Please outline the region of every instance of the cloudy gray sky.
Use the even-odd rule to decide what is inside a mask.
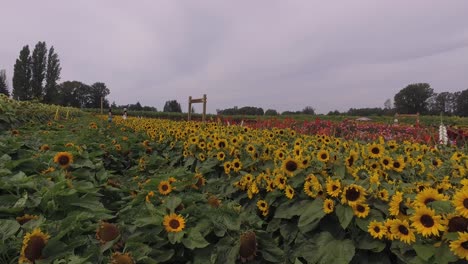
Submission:
[[[76,80],[91,84],[98,81],[105,82],[111,91],[110,100],[120,105],[137,102],[162,109],[165,101],[174,99],[178,100],[186,112],[188,96],[197,97],[208,94],[208,112],[235,106],[256,106],[280,111],[301,110],[306,106],[313,106],[320,114],[333,110],[347,110],[351,107],[383,107],[384,102],[410,83],[429,82],[436,92],[464,90],[468,88],[468,0],[435,1],[419,0],[412,1],[402,0],[383,1],[367,0],[341,1],[289,0],[227,1],[214,0],[120,1],[115,0],[101,1],[92,0],[70,1],[51,0],[35,1],[1,1],[0,30],[0,69],[6,69],[10,84],[15,61],[22,46],[28,44],[33,47],[38,41],[46,41],[49,48],[52,44],[58,53],[62,64],[62,80]],[[200,113],[202,107],[198,105],[194,108]]]

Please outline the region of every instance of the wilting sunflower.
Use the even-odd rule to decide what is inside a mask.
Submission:
[[[285,195],[288,199],[292,199],[294,197],[295,193],[294,189],[289,185],[287,185],[285,189]]]
[[[35,263],[36,260],[43,258],[42,251],[46,245],[50,237],[47,233],[43,233],[39,228],[35,228],[31,233],[28,233],[24,236],[19,261],[19,263]]]
[[[39,219],[39,216],[35,215],[24,214],[24,215],[20,217],[16,217],[16,221],[21,225],[22,225],[30,221],[31,220],[35,220]]]
[[[193,188],[198,190],[200,188],[205,185],[206,181],[206,180],[201,173],[198,173],[194,175],[194,179],[196,179],[195,185],[194,183],[192,186]]]
[[[458,236],[459,236],[457,240],[450,242],[450,250],[456,255],[460,258],[463,259],[468,260],[468,233],[466,232],[458,232]]]
[[[158,190],[160,194],[164,195],[168,195],[172,191],[172,187],[169,181],[161,181],[158,186]]]
[[[116,252],[112,254],[111,259],[111,263],[109,264],[135,264],[135,262],[129,253],[125,253],[123,254],[119,252]]]
[[[289,157],[282,161],[282,169],[284,173],[290,176],[294,176],[294,172],[296,172],[299,166],[298,163],[298,161],[292,158]]]
[[[409,224],[407,220],[403,220],[395,219],[392,224],[391,228],[391,232],[395,237],[396,238],[403,242],[407,244],[411,244],[411,243],[416,241],[415,235],[413,230],[411,229]]]
[[[149,202],[147,203],[151,202],[151,198],[155,196],[153,195],[155,195],[153,191],[150,191],[146,196],[145,200],[147,201],[145,202]]]
[[[341,203],[346,203],[350,205],[356,204],[364,201],[365,200],[366,192],[364,188],[362,186],[354,184],[348,185],[350,186],[345,187],[342,193]]]
[[[104,244],[117,238],[120,234],[119,228],[114,224],[105,222],[101,222],[98,226],[97,230],[96,231],[96,238],[103,244]]]
[[[334,201],[332,199],[328,199],[328,198],[324,200],[323,207],[323,211],[327,214],[329,214],[333,212],[334,210]]]
[[[40,146],[40,151],[44,152],[50,149],[49,145],[45,144],[44,144]]]
[[[218,208],[221,204],[221,200],[220,200],[214,195],[210,195],[207,200],[208,204],[212,207],[214,208]]]
[[[329,160],[330,156],[329,152],[327,150],[323,149],[321,149],[317,154],[317,159],[322,162],[327,162]]]
[[[381,145],[376,143],[372,143],[372,144],[368,146],[367,151],[368,149],[368,153],[371,158],[378,158],[382,157],[384,151],[384,147]]]
[[[173,213],[164,216],[164,219],[163,224],[167,232],[178,232],[182,231],[185,227],[185,219],[180,215]]]
[[[365,218],[369,215],[370,209],[369,205],[365,203],[356,203],[358,204],[353,204],[352,207],[354,214],[355,215],[360,218]]]
[[[373,220],[369,223],[368,227],[368,231],[370,235],[374,238],[381,239],[385,236],[387,232],[387,228],[384,223],[376,221],[377,220]]]
[[[456,192],[452,199],[452,202],[455,207],[455,210],[461,215],[466,218],[468,218],[468,188],[464,187]]]
[[[421,234],[425,237],[432,235],[439,236],[439,231],[443,231],[445,228],[441,223],[441,216],[435,215],[435,211],[429,208],[425,207],[419,207],[411,218],[412,224],[416,231]]]
[[[447,198],[442,194],[438,193],[437,189],[426,187],[416,195],[415,200],[415,205],[418,206],[427,206],[427,204],[431,202],[438,201],[447,200]]]
[[[67,152],[58,152],[54,157],[54,162],[58,164],[63,168],[67,168],[72,162],[73,164],[73,156],[71,153]]]
[[[341,191],[341,183],[339,179],[333,180],[330,178],[328,178],[326,184],[326,188],[327,194],[333,197],[338,197]]]
[[[254,231],[249,231],[242,233],[240,236],[240,244],[239,253],[241,260],[242,263],[253,260],[255,258],[257,250],[257,246],[256,235]]]

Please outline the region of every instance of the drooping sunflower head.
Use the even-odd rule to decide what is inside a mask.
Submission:
[[[256,235],[254,231],[249,231],[242,233],[240,236],[240,244],[239,253],[241,260],[242,263],[253,260],[255,258],[257,250],[257,246]]]
[[[194,178],[196,181],[193,186],[193,188],[198,189],[199,189],[205,185],[206,181],[206,180],[201,173],[196,173],[198,174],[195,174]]]
[[[135,262],[131,256],[131,254],[129,253],[124,253],[116,252],[112,254],[111,259],[111,263],[109,264],[135,264]]]
[[[329,214],[333,212],[334,210],[334,205],[335,205],[333,200],[328,198],[324,200],[323,207],[323,211],[327,214]]]
[[[295,159],[289,157],[282,161],[282,169],[284,173],[290,176],[294,175],[294,174],[297,170],[299,168],[299,164],[298,163]]]
[[[468,228],[468,219],[464,217],[460,216],[450,216],[448,219],[448,232],[467,232]]]
[[[50,149],[49,145],[45,144],[44,144],[40,146],[40,151],[44,152]]]
[[[24,214],[24,215],[20,217],[16,217],[16,221],[21,225],[22,225],[32,220],[36,220],[39,219],[39,216],[35,215]]]
[[[39,228],[35,228],[32,232],[25,235],[23,239],[23,243],[19,260],[19,263],[35,263],[36,260],[43,258],[42,251],[47,244],[48,240],[51,237],[47,233],[43,233]]]
[[[54,162],[58,164],[63,168],[67,168],[71,164],[73,163],[73,156],[71,153],[67,152],[58,152],[54,157]]]
[[[165,195],[167,195],[172,192],[172,187],[169,181],[161,181],[158,186],[158,190],[160,194]]]
[[[106,222],[101,222],[98,226],[98,227],[96,231],[96,238],[103,244],[107,242],[111,241],[115,239],[120,235],[120,231],[118,227],[114,224]]]
[[[221,200],[217,197],[214,195],[210,195],[207,200],[208,204],[212,207],[214,208],[218,208],[221,204]]]
[[[185,227],[185,219],[181,215],[173,213],[164,216],[163,224],[167,232],[174,232],[176,233],[182,231]]]

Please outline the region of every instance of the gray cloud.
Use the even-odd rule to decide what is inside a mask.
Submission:
[[[251,105],[280,110],[298,110],[310,105],[323,113],[336,109],[345,110],[351,107],[373,107],[380,106],[408,84],[415,82],[429,82],[436,91],[459,91],[467,88],[468,48],[468,20],[465,13],[468,8],[468,2],[462,0],[446,2],[434,1],[379,1],[365,0],[340,3],[323,3],[326,1],[208,1],[73,1],[49,0],[38,2],[7,1],[2,7],[1,25],[0,68],[5,68],[11,78],[14,63],[22,46],[28,44],[32,46],[41,39],[56,48],[62,63],[62,80],[78,80],[89,83],[104,81],[111,90],[110,100],[120,104],[140,102],[161,109],[166,100],[177,99],[185,109],[188,96],[208,95],[208,112],[229,107]]]

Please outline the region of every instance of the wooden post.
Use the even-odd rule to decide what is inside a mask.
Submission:
[[[191,108],[192,98],[193,97],[189,96],[188,105],[188,121],[192,120],[191,119]]]
[[[202,121],[205,122],[206,118],[206,107],[207,97],[205,93],[203,96],[203,112]]]

